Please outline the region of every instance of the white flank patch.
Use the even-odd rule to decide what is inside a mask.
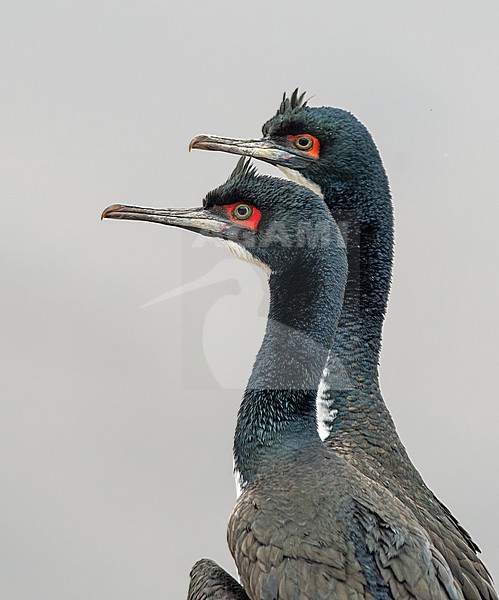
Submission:
[[[329,436],[330,432],[329,428],[325,422],[330,415],[322,399],[324,393],[328,391],[330,387],[326,382],[326,373],[324,373],[321,379],[318,390],[316,403],[317,405],[317,420],[318,432],[321,439],[323,441]]]
[[[240,496],[243,490],[243,482],[242,477],[240,473],[237,469],[234,468],[234,474],[236,489],[236,498],[237,500]]]
[[[299,171],[278,165],[277,166],[285,176],[292,181],[310,190],[315,193],[324,200],[324,197],[320,186],[304,177]]]
[[[333,408],[333,409],[328,408],[327,404],[323,399],[324,395],[331,390],[331,387],[326,380],[330,375],[329,369],[325,368],[322,375],[318,390],[316,402],[317,412],[317,425],[319,436],[323,442],[330,434],[331,432],[330,426],[326,424],[326,421],[330,421],[334,420],[339,410]]]
[[[243,492],[244,482],[241,474],[236,468],[236,462],[234,459],[234,455],[232,458],[232,471],[234,474],[234,478],[236,486],[236,500]]]
[[[271,272],[270,268],[264,263],[251,254],[248,250],[241,245],[229,240],[220,239],[219,241],[226,247],[231,254],[237,258],[245,261],[249,263],[254,264],[260,268],[270,277]]]

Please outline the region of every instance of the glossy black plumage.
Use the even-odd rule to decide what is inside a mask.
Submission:
[[[388,182],[378,151],[367,129],[350,113],[334,107],[309,108],[297,91],[289,98],[284,97],[276,115],[263,125],[264,140],[239,140],[199,135],[190,146],[254,156],[286,169],[289,176],[300,178],[319,186],[334,217],[341,224],[348,250],[349,274],[342,314],[338,325],[334,348],[330,354],[320,406],[320,414],[329,434],[325,443],[344,455],[349,462],[370,478],[381,483],[413,511],[417,519],[447,560],[467,600],[497,599],[489,573],[477,555],[478,547],[449,511],[427,487],[406,453],[380,392],[377,367],[381,342],[381,332],[390,288],[393,246],[393,214]],[[320,155],[315,159],[294,147],[288,136],[311,134],[320,141]]]

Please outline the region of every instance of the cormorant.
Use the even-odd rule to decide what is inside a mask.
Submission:
[[[191,140],[190,148],[216,150],[255,157],[281,168],[290,178],[322,195],[332,214],[341,227],[348,250],[349,273],[342,313],[321,388],[318,410],[326,444],[344,455],[347,460],[367,476],[383,485],[411,509],[449,563],[467,600],[497,599],[490,575],[477,555],[479,548],[455,518],[426,485],[411,461],[397,433],[391,416],[383,400],[378,381],[378,366],[382,329],[391,281],[393,245],[393,213],[389,185],[378,150],[367,128],[347,111],[336,108],[307,106],[304,95],[295,90],[290,98],[284,96],[276,114],[263,125],[263,139],[246,140],[202,135]]]
[[[266,331],[239,409],[234,441],[234,459],[242,490],[229,521],[228,540],[246,595],[253,600],[377,599],[462,600],[463,596],[446,561],[409,509],[382,485],[371,480],[350,463],[341,452],[324,444],[317,433],[316,399],[322,371],[331,347],[341,310],[347,274],[347,259],[343,238],[325,203],[314,193],[289,181],[259,175],[242,158],[226,183],[206,195],[201,209],[151,209],[120,205],[111,206],[104,211],[103,218],[141,220],[176,226],[225,241],[240,257],[262,266],[269,274],[270,305]],[[189,595],[191,600],[206,598],[244,599],[243,589],[214,563],[204,560],[194,567],[205,574],[201,582],[194,572]]]

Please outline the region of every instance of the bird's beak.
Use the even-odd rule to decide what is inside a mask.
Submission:
[[[192,139],[189,145],[189,152],[193,149],[213,150],[256,158],[272,164],[287,167],[293,169],[299,169],[304,168],[314,161],[314,158],[306,155],[298,150],[295,151],[280,145],[276,142],[270,139],[259,139],[249,140],[233,138],[225,138],[208,135],[199,135]]]
[[[115,204],[108,207],[102,213],[101,219],[120,219],[145,221],[178,227],[189,230],[208,236],[223,237],[221,234],[224,230],[230,228],[230,222],[226,220],[221,216],[215,216],[202,208],[182,209],[184,208],[161,209],[146,208],[133,206]]]

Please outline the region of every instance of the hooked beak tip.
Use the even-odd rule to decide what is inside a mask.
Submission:
[[[189,144],[189,152],[198,147],[198,143],[205,141],[207,136],[203,135],[198,135],[191,140]]]
[[[117,204],[113,204],[104,209],[104,210],[101,215],[101,221],[109,217],[110,213],[114,212],[118,212],[123,209],[123,205]]]

